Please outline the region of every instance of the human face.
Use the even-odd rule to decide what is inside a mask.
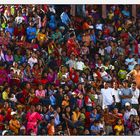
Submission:
[[[109,86],[108,83],[104,83],[104,87],[106,90]]]
[[[30,89],[31,87],[31,86],[28,82],[26,85],[26,89]]]
[[[118,120],[118,125],[121,125],[122,123],[122,121],[120,120]]]
[[[66,112],[70,112],[70,107],[67,107],[66,110]]]
[[[118,85],[115,81],[113,84],[113,88],[116,89],[118,88]]]

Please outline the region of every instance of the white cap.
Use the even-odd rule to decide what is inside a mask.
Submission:
[[[12,113],[11,111],[11,114],[12,116],[17,114],[17,113],[13,111]]]
[[[73,92],[70,94],[74,95],[77,93]]]
[[[125,103],[125,108],[126,106],[130,106],[132,105],[128,102]]]
[[[2,137],[3,136],[7,133],[8,133],[8,130],[4,130],[2,133]]]
[[[25,130],[26,129],[25,126],[23,126],[19,129],[21,130]]]

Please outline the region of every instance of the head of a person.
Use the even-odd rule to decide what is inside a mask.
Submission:
[[[105,89],[109,88],[109,83],[108,82],[104,82],[104,87]]]
[[[67,113],[70,113],[71,109],[68,105],[65,109]]]
[[[17,113],[15,112],[11,112],[11,116],[13,120],[16,120],[17,118]]]
[[[34,22],[32,21],[28,24],[32,27],[34,26]]]
[[[43,90],[43,85],[41,84],[38,86],[39,90]]]
[[[130,103],[128,102],[126,102],[125,105],[126,110],[130,111],[132,107]]]
[[[129,81],[125,80],[123,82],[123,87],[126,88],[128,87],[128,82]]]
[[[118,119],[117,122],[118,125],[122,125],[122,120],[120,119]]]
[[[134,115],[130,115],[129,120],[129,121],[133,122],[134,118]]]
[[[30,91],[31,85],[30,83],[26,83],[25,87],[28,91],[29,89]]]
[[[113,114],[118,114],[118,108],[114,108],[113,110]]]
[[[97,109],[95,108],[93,108],[92,112],[94,113],[92,114],[97,114]]]
[[[113,82],[113,88],[116,89],[118,88],[118,83],[117,82]]]
[[[135,90],[136,90],[137,86],[135,82],[134,81],[131,85],[132,89]]]
[[[59,107],[56,108],[57,113],[60,113],[61,112],[61,108]]]

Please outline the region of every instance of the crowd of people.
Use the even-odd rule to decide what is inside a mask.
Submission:
[[[123,6],[123,8],[118,5],[112,6],[108,9],[106,18],[102,18],[97,8],[93,8],[86,9],[84,17],[74,16],[70,14],[70,10],[67,6],[62,8],[62,12],[58,14],[55,6],[49,5],[1,5],[0,8],[0,84],[0,135],[29,135],[33,136],[40,135],[45,135],[52,136],[59,135],[63,136],[78,135],[100,136],[111,135],[127,135],[140,136],[140,47],[140,19],[132,17],[128,6]]]

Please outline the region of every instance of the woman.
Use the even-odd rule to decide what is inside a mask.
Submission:
[[[42,116],[37,112],[36,113],[35,106],[32,105],[30,109],[30,112],[28,112],[26,117],[27,121],[27,132],[28,134],[31,129],[35,135],[37,135],[38,129],[38,122],[42,120]]]
[[[33,78],[33,82],[36,84],[40,83],[41,82],[42,74],[42,69],[40,69],[37,63],[35,64],[34,65],[32,71]]]
[[[9,65],[13,63],[14,59],[13,55],[11,50],[9,50],[11,49],[7,50],[7,54],[5,55],[5,59],[6,61]]]
[[[138,115],[136,116],[134,116],[134,121],[133,119],[132,127],[133,135],[135,136],[139,136],[140,134],[140,119]]]
[[[65,109],[66,110],[62,113],[63,123],[62,121],[63,125],[63,128],[67,129],[68,131],[69,129],[69,127],[73,127],[74,126],[72,120],[72,114],[71,109],[68,105]]]
[[[124,126],[121,119],[120,118],[117,122],[117,123],[114,127],[115,135],[120,136],[118,135],[123,135],[124,133]]]
[[[10,68],[11,74],[10,83],[13,87],[13,85],[17,85],[19,88],[22,76],[21,69],[20,71],[18,63],[14,62],[13,65],[14,66]]]
[[[32,74],[30,65],[27,65],[24,71],[23,77],[23,81],[30,82],[32,82],[33,78],[33,75]]]
[[[40,32],[38,33],[37,38],[38,41],[40,46],[42,46],[47,40],[46,36],[46,32],[45,28],[42,28]]]
[[[41,84],[37,87],[39,88],[35,91],[36,97],[37,97],[41,99],[41,98],[45,98],[46,90],[44,90],[42,85]]]
[[[2,99],[6,101],[7,100],[9,99],[10,89],[10,87],[8,87],[3,91],[2,95]]]

